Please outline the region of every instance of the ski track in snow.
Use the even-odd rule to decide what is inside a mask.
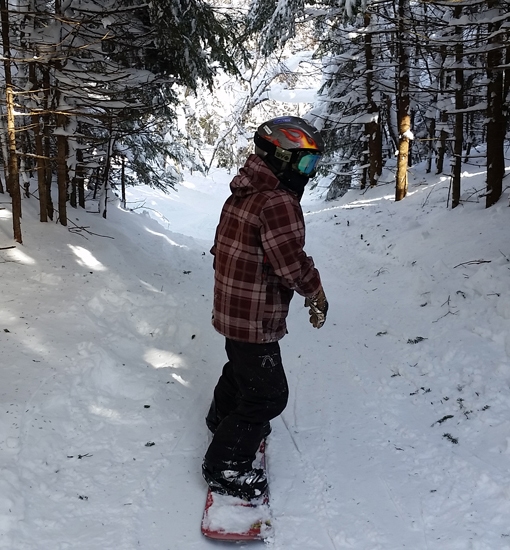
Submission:
[[[389,186],[350,193],[328,204],[309,194],[303,202],[307,225],[307,251],[319,266],[330,305],[327,323],[319,332],[310,327],[302,298],[295,296],[289,319],[289,333],[281,344],[291,392],[289,406],[274,423],[267,450],[275,535],[265,546],[277,550],[398,550],[510,550],[510,447],[509,402],[510,310],[507,194],[491,209],[468,203],[452,212],[445,207],[447,189],[440,178],[429,176],[426,184],[419,173],[406,200],[395,204]],[[224,360],[223,341],[210,326],[212,274],[209,246],[230,176],[218,174],[213,179],[189,178],[188,186],[167,197],[148,190],[138,191],[154,210],[141,215],[111,208],[108,221],[78,211],[78,222],[111,239],[76,234],[49,223],[42,230],[31,202],[24,204],[25,246],[1,253],[4,293],[0,314],[3,353],[0,430],[0,550],[196,550],[233,547],[202,539],[199,526],[207,491],[199,470],[209,437],[203,419]],[[0,216],[0,243],[9,243],[10,220]]]

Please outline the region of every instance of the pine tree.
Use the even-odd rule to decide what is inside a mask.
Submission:
[[[14,114],[14,91],[12,71],[12,64],[10,40],[10,28],[9,13],[7,7],[6,0],[0,0],[1,31],[3,46],[4,72],[5,82],[6,106],[8,154],[7,165],[7,189],[10,194],[12,201],[12,208],[13,230],[14,238],[17,242],[22,243],[21,222],[21,196],[19,184],[19,180],[18,163],[16,141],[16,128]]]
[[[210,86],[217,69],[236,72],[236,62],[243,54],[237,38],[236,21],[228,13],[200,0],[156,0],[148,4],[140,0],[114,1],[102,5],[89,0],[57,0],[53,3],[42,0],[28,0],[16,13],[18,26],[8,25],[2,39],[5,51],[11,41],[16,47],[16,73],[11,76],[19,87],[30,89],[20,100],[19,110],[24,110],[30,123],[23,126],[19,139],[23,144],[23,161],[30,169],[35,162],[41,204],[40,215],[41,222],[54,214],[51,193],[52,172],[55,165],[59,192],[58,211],[60,224],[67,224],[67,204],[84,206],[84,185],[87,180],[95,178],[103,187],[102,197],[107,195],[111,177],[116,177],[115,163],[122,158],[130,179],[169,188],[179,179],[178,170],[169,168],[168,161],[188,163],[196,167],[192,153],[185,150],[185,137],[172,129],[176,122],[177,87],[185,85],[194,91],[201,81]],[[16,150],[9,178],[14,178],[20,153]],[[4,19],[11,13],[4,0]],[[133,147],[134,155],[126,154],[127,147]],[[102,166],[99,180],[97,169],[98,162]],[[144,155],[139,153],[141,147],[146,150]]]

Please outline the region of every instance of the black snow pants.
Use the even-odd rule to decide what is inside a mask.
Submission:
[[[236,341],[227,338],[225,347],[228,358],[214,391],[213,402],[206,420],[209,427],[214,430],[213,439],[205,455],[205,459],[209,467],[218,470],[230,469],[237,470],[250,470],[263,434],[263,429],[267,422],[279,415],[285,409],[288,399],[288,386],[281,359],[279,343],[256,344]]]

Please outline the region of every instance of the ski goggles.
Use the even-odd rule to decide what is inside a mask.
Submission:
[[[322,155],[320,152],[311,152],[308,150],[300,150],[293,153],[293,157],[292,168],[296,171],[302,175],[310,177],[314,176]]]

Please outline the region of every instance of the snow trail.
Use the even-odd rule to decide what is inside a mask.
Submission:
[[[468,203],[452,212],[444,208],[447,190],[440,177],[423,176],[419,174],[406,201],[394,204],[387,185],[364,192],[353,191],[331,204],[306,195],[307,249],[321,271],[330,306],[327,323],[319,332],[310,326],[302,297],[294,298],[289,319],[289,333],[282,341],[282,353],[291,391],[288,408],[273,424],[268,456],[275,534],[269,549],[440,550],[509,550],[510,438],[510,294],[508,290],[510,259],[506,226],[508,195],[487,212],[480,204]],[[24,209],[25,246],[1,253],[4,291],[1,305],[2,371],[0,431],[0,548],[8,550],[137,550],[200,550],[231,547],[204,540],[199,534],[206,489],[199,470],[208,439],[204,420],[213,388],[225,360],[223,340],[210,326],[212,275],[209,247],[230,176],[215,174],[216,181],[195,176],[177,193],[167,198],[144,189],[144,200],[155,199],[146,215],[110,208],[111,220],[78,213],[93,232],[113,238],[75,234],[52,224],[42,227],[28,205]],[[8,218],[2,210],[0,245],[6,242]]]

